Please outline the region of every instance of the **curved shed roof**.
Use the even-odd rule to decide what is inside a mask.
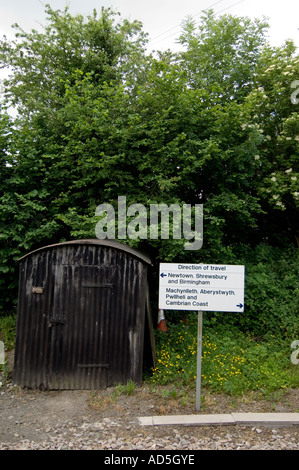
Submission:
[[[70,245],[97,245],[106,246],[127,252],[143,261],[148,264],[152,264],[150,258],[145,254],[138,250],[132,248],[122,243],[112,240],[88,239],[83,239],[79,240],[73,240],[45,246],[32,251],[22,257],[17,261],[20,261],[36,252],[47,249],[61,246]]]

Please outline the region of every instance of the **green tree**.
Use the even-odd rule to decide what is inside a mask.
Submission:
[[[259,309],[268,292],[278,295],[280,290],[270,288],[270,283],[279,276],[266,275],[268,268],[272,270],[278,252],[271,247],[278,243],[282,258],[294,256],[291,246],[286,254],[285,230],[276,214],[291,214],[290,210],[280,211],[271,194],[274,182],[272,173],[279,170],[281,177],[290,177],[286,191],[280,187],[282,197],[294,204],[294,158],[297,152],[295,132],[297,124],[294,107],[287,95],[281,92],[282,102],[275,93],[284,83],[271,72],[272,58],[282,61],[287,73],[287,55],[280,59],[281,49],[275,52],[264,46],[265,24],[226,16],[217,20],[209,12],[198,32],[191,30],[188,37],[185,27],[182,40],[189,46],[185,55],[159,54],[154,58],[143,53],[144,36],[139,23],[114,22],[115,14],[104,9],[99,17],[72,17],[66,12],[53,12],[48,6],[49,24],[42,33],[23,33],[10,44],[4,41],[0,48],[1,61],[12,66],[12,74],[5,84],[7,104],[18,106],[19,114],[11,124],[3,117],[1,127],[3,147],[1,172],[5,178],[0,197],[1,237],[0,265],[3,273],[2,306],[10,290],[16,286],[16,258],[36,247],[73,238],[95,237],[96,207],[102,203],[117,204],[117,196],[126,196],[128,205],[138,202],[147,206],[152,203],[204,204],[204,241],[202,249],[195,252],[184,250],[183,240],[123,240],[148,251],[155,265],[160,261],[209,262],[231,264],[247,264],[253,294],[249,292],[248,303],[250,323],[243,320],[242,326],[258,328]],[[282,312],[294,311],[292,302],[295,278],[284,272],[285,278],[284,302],[288,305],[277,307],[279,299],[267,303],[267,312],[276,308],[276,320]],[[258,283],[263,280],[263,293],[258,297]],[[264,315],[263,332],[270,325]],[[282,141],[281,125],[288,138]],[[261,244],[270,245],[269,249],[258,249]],[[253,268],[256,262],[261,264],[258,272]],[[293,321],[283,322],[289,328]]]
[[[252,19],[245,17],[236,17],[232,15],[224,15],[219,18],[215,18],[213,10],[207,10],[202,17],[198,26],[191,17],[184,22],[182,33],[180,37],[180,42],[187,50],[180,55],[183,67],[188,71],[188,84],[195,88],[203,86],[209,88],[214,84],[220,84],[218,99],[230,100],[235,99],[242,101],[252,88],[257,63],[266,41],[266,33],[269,26],[265,20]]]
[[[299,117],[298,113],[299,105],[296,100],[292,100],[292,95],[297,91],[293,88],[299,75],[299,59],[293,42],[287,42],[284,46],[277,48],[265,48],[259,60],[256,72],[255,86],[252,92],[247,96],[246,101],[249,111],[247,124],[243,124],[246,128],[254,126],[262,136],[262,140],[255,158],[257,162],[257,189],[270,215],[271,229],[277,230],[278,226],[281,225],[280,233],[289,233],[289,237],[293,242],[299,235],[298,215],[299,203],[299,168],[298,164],[299,152]]]
[[[5,37],[0,41],[0,68],[8,67],[11,72],[10,77],[4,81],[6,98],[13,106],[18,107],[19,113],[27,115],[31,113],[46,113],[46,116],[61,105],[65,92],[65,82],[73,80],[75,70],[81,70],[83,74],[92,73],[93,81],[96,83],[114,80],[123,80],[125,74],[131,72],[133,58],[136,63],[141,60],[146,39],[141,27],[141,23],[137,21],[131,23],[126,20],[115,22],[118,15],[109,9],[102,8],[100,16],[94,9],[93,15],[85,18],[81,15],[72,16],[68,11],[67,6],[64,11],[54,11],[50,5],[46,5],[47,24],[42,31],[33,30],[27,33],[15,23],[16,34],[14,40],[10,41]]]
[[[10,42],[4,37],[0,44],[0,67],[9,67],[10,75],[4,82],[4,103],[6,107],[14,107],[18,112],[10,131],[7,119],[1,115],[1,141],[3,148],[1,155],[1,176],[3,180],[0,197],[1,235],[0,270],[4,273],[1,308],[7,309],[5,302],[11,300],[10,289],[14,292],[17,282],[16,269],[16,259],[29,250],[54,240],[59,241],[70,237],[70,227],[65,221],[72,217],[72,224],[76,224],[76,212],[90,216],[90,207],[95,210],[94,198],[100,197],[99,171],[101,156],[101,145],[96,145],[96,138],[100,139],[105,127],[105,115],[109,100],[105,93],[111,97],[113,91],[126,82],[132,93],[142,71],[143,47],[146,39],[139,22],[116,21],[117,14],[103,9],[99,17],[96,12],[86,19],[79,15],[72,17],[67,8],[63,11],[54,11],[47,5],[47,25],[42,32],[32,30],[29,34],[17,27],[16,39]],[[12,138],[8,149],[5,144],[8,134]],[[90,128],[89,121],[90,116],[97,129]],[[70,142],[71,135],[78,140]],[[136,69],[139,60],[140,72]],[[9,275],[14,272],[14,279]],[[80,119],[83,113],[85,119]]]

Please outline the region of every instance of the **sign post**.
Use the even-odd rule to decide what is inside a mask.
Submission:
[[[197,363],[196,394],[196,410],[200,412],[201,388],[202,327],[203,315],[203,311],[228,312],[244,312],[244,297],[245,267],[241,265],[221,265],[189,264],[161,263],[159,277],[159,310],[187,310],[198,311]]]
[[[197,367],[196,388],[196,410],[200,412],[201,400],[201,371],[202,343],[202,330],[203,312],[199,310],[198,315],[198,328],[197,349]]]

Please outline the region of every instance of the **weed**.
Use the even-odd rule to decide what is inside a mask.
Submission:
[[[282,392],[291,387],[298,387],[299,379],[299,368],[290,364],[290,341],[286,339],[276,338],[271,334],[266,338],[251,339],[249,335],[244,333],[233,327],[228,329],[217,327],[207,329],[203,336],[202,353],[202,386],[207,387],[214,392],[222,392],[234,396],[242,396],[243,392],[258,391],[262,397],[273,397],[274,393]],[[153,371],[150,380],[152,384],[163,385],[170,385],[176,383],[176,387],[186,385],[194,388],[196,383],[197,347],[197,318],[190,316],[188,326],[183,322],[168,325],[168,335],[157,331],[157,366]],[[169,392],[177,395],[176,391]]]
[[[11,376],[11,370],[6,360],[4,364],[0,364],[0,370],[1,378],[3,381],[3,383],[7,383]]]
[[[0,317],[0,340],[4,342],[6,352],[13,349],[15,344],[16,322],[16,315],[12,315],[8,316]]]
[[[115,392],[116,396],[123,394],[124,394],[128,396],[132,395],[135,390],[136,386],[136,384],[130,379],[127,383],[126,385],[120,384],[116,385],[116,389]]]

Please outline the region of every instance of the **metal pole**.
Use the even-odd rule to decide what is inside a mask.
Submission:
[[[200,412],[201,398],[201,367],[202,345],[202,323],[203,313],[202,311],[198,311],[198,328],[197,349],[197,368],[196,389],[196,410]]]

